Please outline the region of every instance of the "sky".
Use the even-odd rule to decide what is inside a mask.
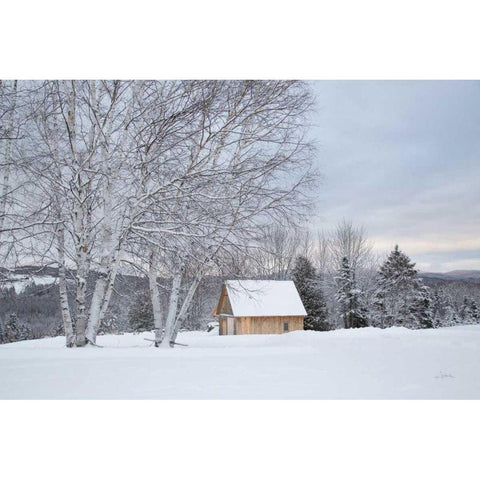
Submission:
[[[316,229],[327,231],[344,219],[364,227],[377,252],[381,254],[388,253],[396,244],[415,261],[421,271],[442,272],[460,269],[480,269],[480,81],[314,81],[312,85],[317,104],[312,132],[318,148],[316,159],[323,178],[318,193]]]

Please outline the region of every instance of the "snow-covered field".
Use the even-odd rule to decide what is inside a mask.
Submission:
[[[5,399],[465,399],[480,398],[480,326],[460,326],[433,330],[410,330],[399,328],[383,330],[371,328],[325,332],[292,332],[284,335],[220,336],[215,332],[195,332],[181,333],[177,340],[190,346],[164,350],[155,348],[143,338],[152,337],[151,333],[100,336],[97,341],[106,348],[65,349],[62,337],[21,342],[0,346],[0,398]]]
[[[13,287],[17,295],[21,293],[25,290],[27,286],[33,286],[50,285],[56,283],[58,279],[55,277],[47,275],[37,275],[15,274],[9,274],[7,278],[3,279],[1,283],[4,288],[9,288]]]

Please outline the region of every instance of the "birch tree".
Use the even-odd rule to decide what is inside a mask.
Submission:
[[[44,243],[49,244],[49,236],[57,241],[56,257],[54,248],[49,251],[50,258],[59,264],[60,301],[68,347],[72,344],[72,331],[69,318],[66,286],[64,277],[68,262],[75,267],[76,301],[75,317],[76,335],[76,346],[82,346],[87,343],[86,330],[93,317],[86,310],[86,284],[92,263],[92,255],[101,257],[94,265],[105,266],[107,262],[100,260],[105,256],[111,255],[111,227],[115,218],[111,211],[113,174],[110,169],[118,163],[106,153],[120,137],[119,133],[125,115],[123,110],[116,116],[121,104],[122,84],[118,82],[100,82],[56,81],[43,83],[31,100],[32,128],[26,149],[26,159],[23,163],[23,168],[31,178],[27,196],[36,202],[29,207],[34,211],[37,205],[37,217],[45,216],[28,226],[23,226],[24,231],[30,229],[32,234],[36,236],[36,249],[45,237]],[[101,274],[98,283],[104,279]]]
[[[0,205],[0,242],[2,233],[4,229],[6,213],[7,198],[9,193],[10,187],[11,153],[12,147],[12,143],[15,137],[14,127],[17,98],[17,81],[15,80],[9,88],[5,83],[0,81],[0,95],[2,99],[0,120],[3,122],[0,126],[0,144],[2,159],[1,158],[2,178]]]
[[[172,345],[197,288],[206,273],[220,268],[222,260],[230,252],[249,252],[263,226],[296,219],[300,222],[309,205],[308,189],[314,181],[310,165],[312,149],[305,136],[306,119],[311,103],[309,91],[301,81],[97,81],[32,81],[27,103],[29,115],[28,136],[22,140],[16,170],[22,177],[21,198],[9,230],[15,238],[15,248],[22,248],[23,257],[58,265],[61,308],[67,346],[96,344],[96,335],[108,309],[116,278],[124,263],[133,264],[148,275],[158,344],[165,329],[165,345]],[[162,306],[158,289],[158,275],[170,278],[172,283],[168,306]],[[75,309],[69,309],[68,275],[73,273]],[[96,277],[90,304],[87,298],[87,283],[94,273]]]
[[[310,99],[302,84],[294,82],[201,82],[197,87],[196,127],[188,139],[188,156],[178,168],[183,172],[181,181],[175,184],[175,195],[166,197],[155,204],[165,212],[138,221],[131,229],[136,232],[165,238],[188,239],[202,254],[195,257],[197,273],[192,280],[181,306],[178,302],[181,280],[184,270],[185,255],[176,255],[178,260],[172,276],[172,289],[165,328],[165,338],[161,346],[171,345],[186,314],[194,294],[204,274],[223,249],[246,248],[258,232],[260,224],[302,213],[308,202],[304,191],[311,181],[310,166],[310,146],[303,136],[302,121],[310,105]],[[299,176],[288,178],[286,174],[295,165]]]

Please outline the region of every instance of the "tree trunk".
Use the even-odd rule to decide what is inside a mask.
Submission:
[[[100,315],[102,302],[104,298],[108,283],[108,272],[102,268],[99,273],[99,277],[96,282],[94,292],[92,298],[85,335],[87,340],[91,343],[96,344],[96,337],[100,323]]]
[[[83,166],[78,154],[76,146],[76,102],[75,81],[71,81],[71,90],[68,96],[68,101],[67,124],[69,132],[70,150],[75,171],[75,180],[72,185],[74,196],[74,239],[76,254],[76,334],[76,345],[80,347],[86,345],[86,338],[85,334],[86,328],[85,295],[86,297],[86,276],[88,273],[87,261],[86,228],[86,193],[83,181],[82,170]]]
[[[96,282],[88,319],[88,323],[86,333],[86,337],[89,342],[95,344],[97,333],[103,319],[102,310],[103,305],[106,295],[107,289],[112,273],[112,264],[114,261],[112,251],[112,243],[113,227],[111,223],[112,219],[111,196],[111,186],[110,179],[107,177],[107,186],[105,190],[104,207],[104,216],[102,230],[102,248],[99,273],[99,277]],[[104,156],[104,162],[109,161]]]
[[[57,215],[56,239],[57,241],[57,259],[59,271],[59,298],[62,316],[66,346],[69,348],[74,347],[76,342],[68,299],[65,259],[65,233],[64,216],[61,192],[57,189],[53,198]],[[45,128],[47,135],[47,141],[51,148],[52,155],[52,159],[56,167],[55,175],[57,180],[61,185],[62,172],[59,159],[58,124],[55,114],[53,117],[53,128],[50,128],[47,118],[45,120]],[[53,98],[53,110],[56,111],[57,104],[55,95]]]
[[[60,222],[57,229],[57,250],[58,254],[59,276],[60,303],[63,323],[66,343],[67,348],[72,348],[75,344],[75,339],[69,306],[66,283],[65,252],[64,226]]]
[[[171,336],[169,342],[175,342],[178,332],[182,324],[185,319],[194,296],[201,281],[203,277],[203,270],[200,270],[195,277],[191,285],[183,302],[179,313],[175,320],[175,322]]]
[[[174,336],[175,323],[177,312],[181,284],[183,273],[183,265],[175,274],[172,280],[172,289],[170,295],[169,306],[165,329],[165,334],[162,343],[159,345],[164,348],[171,347],[170,343]]]
[[[17,96],[17,80],[15,80],[13,84],[13,97],[6,135],[7,139],[5,141],[6,143],[4,153],[4,163],[3,182],[0,203],[0,240],[1,238],[4,227],[5,218],[6,214],[7,198],[9,190],[10,172],[11,143],[13,140],[9,137],[13,134],[13,129]]]
[[[77,249],[77,267],[76,282],[77,286],[76,293],[76,342],[77,346],[83,346],[87,344],[86,335],[86,329],[87,323],[85,302],[86,296],[86,255],[85,250],[87,247],[81,244]]]
[[[148,276],[149,280],[149,286],[152,305],[154,321],[155,335],[155,346],[157,347],[161,344],[163,335],[162,334],[164,327],[163,318],[157,282],[158,266],[158,252],[152,249],[152,252],[150,258],[149,272]]]

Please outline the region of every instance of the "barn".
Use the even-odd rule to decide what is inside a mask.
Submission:
[[[228,280],[223,285],[218,303],[211,315],[219,319],[219,335],[269,334],[279,334],[297,330],[303,330],[303,323],[306,312],[294,283],[290,281],[260,280]]]

